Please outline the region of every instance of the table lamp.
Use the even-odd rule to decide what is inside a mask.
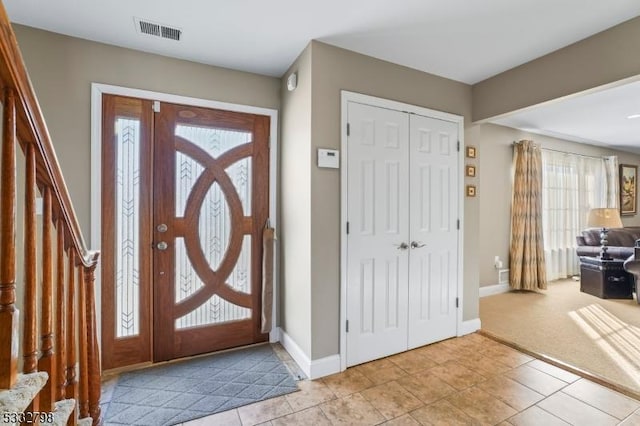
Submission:
[[[611,256],[607,253],[608,247],[607,233],[609,228],[619,228],[623,227],[618,208],[595,208],[590,210],[587,222],[587,226],[601,228],[601,259],[610,260]]]

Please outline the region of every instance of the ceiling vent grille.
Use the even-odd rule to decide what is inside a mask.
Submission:
[[[161,37],[166,38],[174,40],[179,41],[181,36],[181,30],[174,28],[165,26],[161,26]]]
[[[140,33],[172,40],[180,41],[182,32],[180,29],[156,23],[150,21],[137,18],[134,18],[136,26],[136,28]]]

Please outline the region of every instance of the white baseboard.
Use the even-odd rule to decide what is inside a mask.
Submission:
[[[316,360],[311,361],[307,355],[298,345],[285,331],[278,329],[278,333],[280,337],[280,342],[285,349],[309,379],[315,379],[340,372],[340,356],[337,354],[326,357]]]
[[[458,332],[458,336],[461,336],[472,333],[480,329],[481,327],[481,320],[478,318],[462,322],[460,329]]]
[[[483,286],[479,287],[479,297],[484,297],[501,293],[505,293],[509,291],[509,284],[495,284],[497,285]]]
[[[280,342],[284,348],[298,365],[307,377],[310,377],[310,366],[311,362],[309,358],[305,353],[298,345],[285,331],[280,329]]]
[[[340,355],[336,354],[334,355],[328,356],[311,362],[310,371],[311,374],[308,376],[312,379],[315,379],[327,376],[332,374],[339,373],[341,369]]]

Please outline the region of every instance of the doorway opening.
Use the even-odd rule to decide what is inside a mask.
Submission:
[[[261,332],[262,232],[274,210],[269,145],[274,115],[267,115],[210,108],[103,93],[101,97],[102,141],[100,152],[102,196],[100,202],[100,238],[103,255],[101,279],[103,370],[145,363],[163,361],[266,341],[270,335]]]

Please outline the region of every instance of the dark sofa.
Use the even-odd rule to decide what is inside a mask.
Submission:
[[[608,231],[608,253],[615,259],[626,259],[634,254],[634,248],[636,240],[640,239],[640,227],[626,227],[622,228],[613,228]],[[599,257],[601,251],[600,232],[600,228],[592,228],[582,231],[581,235],[577,237],[577,256]]]

